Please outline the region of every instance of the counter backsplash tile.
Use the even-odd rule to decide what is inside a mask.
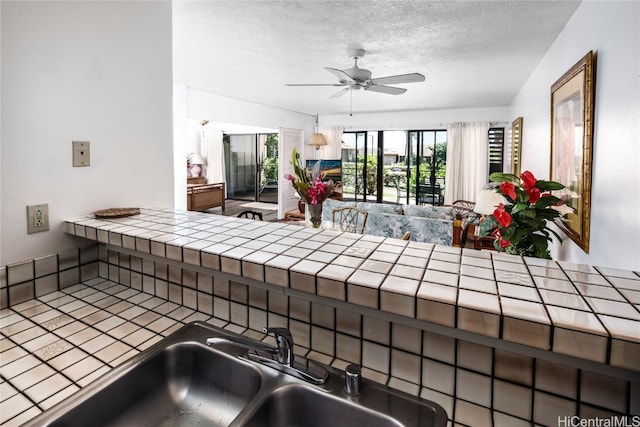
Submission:
[[[7,266],[7,276],[8,286],[10,287],[17,284],[31,281],[35,278],[34,275],[34,261],[32,260],[17,263]]]
[[[391,343],[392,347],[414,353],[419,355],[421,354],[422,336],[422,330],[417,328],[397,323],[393,323],[391,332]]]
[[[487,375],[491,375],[492,373],[494,363],[493,350],[491,347],[465,341],[459,341],[456,350],[456,364],[460,367],[474,371]]]

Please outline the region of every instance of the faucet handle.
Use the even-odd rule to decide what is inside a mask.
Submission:
[[[351,364],[346,367],[345,372],[345,390],[348,395],[355,396],[361,394],[361,369],[359,365]]]
[[[294,358],[294,354],[293,350],[294,346],[292,334],[288,329],[280,327],[272,327],[270,328],[263,328],[263,332],[267,334],[275,337],[278,349],[278,361],[283,364],[288,366],[292,366]]]

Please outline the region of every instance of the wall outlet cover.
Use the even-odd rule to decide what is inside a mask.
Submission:
[[[49,213],[48,204],[40,204],[38,205],[31,205],[27,206],[27,230],[28,234],[30,234],[49,230]]]

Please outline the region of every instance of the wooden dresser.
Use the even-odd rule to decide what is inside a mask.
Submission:
[[[187,177],[187,183],[188,185],[201,184],[207,184],[206,177]]]
[[[215,183],[213,184],[187,184],[187,209],[191,211],[200,211],[221,206],[224,213],[225,207],[225,183]]]

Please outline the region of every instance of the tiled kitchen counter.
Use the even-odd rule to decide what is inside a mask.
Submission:
[[[183,324],[193,320],[211,320],[209,316],[164,300],[103,279],[92,279],[85,285],[77,285],[67,288],[62,292],[54,292],[0,311],[0,322],[2,326],[0,373],[2,378],[0,384],[0,424],[10,426],[20,425],[74,393],[114,367],[166,336]]]
[[[190,320],[204,320],[259,339],[262,326],[289,326],[297,343],[296,352],[342,369],[348,363],[361,363],[365,377],[442,404],[455,426],[505,426],[558,425],[558,416],[604,417],[640,413],[640,278],[637,273],[446,247],[191,212],[143,209],[140,216],[102,221],[87,215],[65,222],[65,232],[98,242],[95,259],[91,249],[73,251],[0,269],[0,296],[10,303],[0,314],[2,341],[0,349],[0,423],[17,426]],[[54,286],[49,261],[50,257],[59,263]]]
[[[235,279],[268,284],[443,327],[455,336],[467,333],[640,372],[640,276],[633,272],[512,256],[493,252],[471,250],[333,231],[313,229],[279,223],[270,223],[199,213],[143,209],[141,215],[124,219],[104,220],[86,216],[65,222],[65,232],[109,245],[227,274]]]

